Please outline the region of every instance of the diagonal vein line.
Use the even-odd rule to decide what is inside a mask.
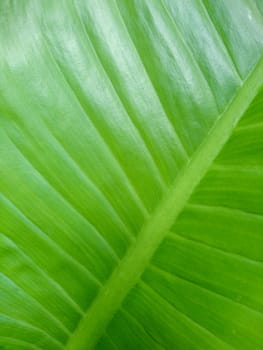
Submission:
[[[3,349],[5,349],[5,345],[3,343],[7,344],[11,344],[15,346],[22,346],[27,348],[25,349],[32,350],[43,350],[43,348],[36,345],[32,343],[26,341],[11,337],[3,336],[0,335],[0,349],[2,349],[2,344],[4,345]]]
[[[168,233],[167,237],[169,237],[174,241],[176,241],[176,239],[184,241],[189,242],[205,249],[208,249],[213,251],[218,254],[223,254],[234,259],[236,259],[244,261],[250,264],[251,265],[252,264],[262,268],[263,266],[263,262],[259,260],[252,259],[243,255],[235,253],[231,251],[228,251],[218,247],[207,244],[202,241],[191,238],[180,234],[173,231],[169,232],[171,233]]]
[[[263,319],[263,314],[262,312],[251,307],[238,301],[231,298],[223,294],[204,286],[199,284],[191,279],[174,272],[172,273],[169,271],[163,269],[156,265],[152,263],[149,267],[153,271],[157,272],[162,275],[168,277],[173,278],[177,278],[190,284],[193,286],[195,286],[212,295],[216,295],[218,297],[236,305],[240,307],[245,310],[249,310],[252,313],[258,316],[262,319]]]
[[[234,350],[234,349],[238,350],[224,340],[213,333],[207,328],[203,326],[197,322],[192,318],[188,316],[188,315],[181,311],[167,299],[165,298],[158,292],[152,287],[150,285],[143,281],[141,281],[140,284],[150,291],[150,292],[155,294],[156,296],[160,298],[167,303],[171,307],[179,313],[179,314],[190,322],[197,327],[207,333],[208,333],[221,342],[226,345],[229,350],[231,349]]]
[[[219,214],[220,212],[223,213],[235,214],[236,216],[245,217],[251,220],[251,219],[258,220],[262,220],[263,222],[263,215],[254,213],[238,208],[229,207],[225,206],[213,205],[209,205],[193,202],[189,202],[186,206],[186,208],[200,210],[204,212],[204,211],[208,211],[215,214],[215,210],[217,210]]]
[[[12,248],[18,251],[19,253],[23,258],[23,260],[29,263],[29,265],[33,267],[35,271],[45,276],[46,279],[55,286],[55,288],[59,289],[60,292],[67,301],[72,308],[79,314],[77,315],[83,315],[83,311],[84,311],[68,293],[61,284],[55,280],[52,276],[49,275],[49,273],[37,265],[35,261],[31,259],[31,257],[9,237],[4,234],[0,232],[0,237],[3,236],[4,238]]]
[[[176,178],[175,182],[167,192],[159,206],[141,230],[135,243],[127,253],[123,260],[114,272],[104,287],[100,292],[72,335],[66,347],[67,350],[86,350],[93,349],[116,311],[119,308],[127,294],[139,279],[157,249],[165,237],[173,223],[184,208],[194,190],[208,170],[216,157],[231,135],[234,128],[258,92],[263,82],[263,57],[254,68],[237,94],[219,117],[207,137],[197,150],[190,161]]]
[[[46,177],[39,170],[29,159],[26,155],[21,146],[16,143],[13,139],[11,135],[6,130],[6,135],[11,143],[12,143],[19,153],[30,165],[48,185],[52,187],[52,188],[69,206],[75,212],[87,223],[90,228],[92,228],[92,232],[96,235],[97,239],[103,244],[106,249],[110,254],[115,261],[118,261],[119,259],[113,247],[109,243],[106,239],[98,230],[80,211],[68,198],[63,195],[59,189],[50,183]],[[65,150],[61,143],[57,140],[51,132],[49,136],[55,139],[56,145],[60,150],[61,153],[71,161],[73,165],[72,167],[75,171],[76,168],[82,174],[81,170],[70,156]],[[92,188],[94,186],[97,191],[97,187],[92,184]],[[89,178],[84,177],[85,180],[86,178],[89,183]],[[48,127],[46,128],[50,131]]]
[[[222,211],[228,212],[232,214],[233,212],[237,215],[245,216],[251,219],[260,220],[262,220],[263,218],[263,214],[255,213],[243,210],[243,209],[233,207],[214,205],[210,205],[203,204],[196,202],[190,202],[187,205],[188,208],[199,209],[205,211],[209,211],[214,212],[214,209],[218,209],[218,211]]]
[[[98,287],[101,287],[102,285],[101,281],[100,281],[94,276],[92,274],[87,268],[86,266],[82,264],[71,255],[55,241],[45,232],[39,227],[28,217],[8,198],[4,196],[4,195],[0,193],[0,199],[1,199],[6,203],[8,207],[11,207],[26,225],[43,240],[45,241],[57,251],[67,260],[69,260],[74,267],[78,268],[78,270],[82,272],[91,281]]]
[[[127,310],[123,307],[120,307],[120,312],[124,314],[124,316],[128,318],[133,322],[147,334],[154,342],[159,348],[168,350],[165,346],[165,345],[160,343],[149,331],[149,330],[146,329],[140,321]]]
[[[160,105],[161,106],[165,116],[166,116],[167,120],[172,128],[174,132],[175,138],[177,140],[178,146],[182,155],[186,160],[189,159],[189,155],[175,127],[167,113],[162,100],[153,82],[152,78],[149,73],[141,56],[128,29],[128,27],[126,23],[119,7],[117,0],[114,0],[117,9],[123,24],[129,37],[132,44],[138,56],[147,75],[153,89],[159,101]]]
[[[76,213],[92,228],[92,232],[94,232],[97,238],[104,246],[114,259],[116,261],[120,260],[119,259],[114,249],[105,238],[97,229],[80,211],[66,196],[61,193],[58,188],[52,185],[52,184],[45,175],[41,172],[39,170],[35,165],[26,155],[20,146],[17,145],[8,134],[6,134],[10,141],[14,146],[17,150],[21,156],[36,172],[43,180],[45,182],[46,182],[63,201],[68,204],[69,207]],[[130,233],[126,233],[126,230],[125,232],[129,238],[131,235]],[[85,248],[81,247],[79,247],[83,250]],[[86,253],[85,249],[84,252]]]
[[[0,319],[1,317],[1,316],[5,318],[5,320],[8,319],[8,322],[11,322],[27,329],[37,332],[41,334],[46,338],[48,339],[58,347],[62,349],[63,347],[63,343],[59,341],[52,336],[43,329],[38,327],[37,326],[23,320],[17,319],[9,316],[5,314],[1,311],[0,314]]]
[[[150,157],[154,165],[157,175],[157,177],[163,190],[167,187],[157,163],[155,158],[152,153],[149,147],[140,130],[131,115],[123,99],[118,92],[109,73],[108,72],[92,40],[80,15],[79,14],[77,9],[75,7],[75,11],[77,14],[82,28],[92,48],[94,55],[95,56],[97,61],[108,81],[115,94],[121,103],[122,106],[126,114],[130,120],[132,124],[136,130]]]
[[[221,41],[223,45],[225,48],[227,55],[228,55],[234,69],[237,75],[242,82],[244,80],[240,74],[239,70],[233,57],[228,47],[225,42],[225,41],[220,33],[209,12],[206,3],[205,5],[205,1],[201,0],[200,3],[203,9],[207,16],[207,17]]]
[[[116,162],[117,162],[118,166],[123,174],[128,180],[130,189],[135,199],[136,203],[145,217],[148,217],[148,212],[141,199],[131,182],[119,161],[117,159],[101,134],[98,129],[89,117],[82,103],[68,81],[68,80],[64,72],[61,68],[59,64],[56,60],[49,48],[48,45],[45,45],[57,69],[63,78],[67,87],[69,88],[69,90],[75,98],[79,105],[82,111],[88,118],[92,123],[93,126],[104,143],[107,147],[107,149],[110,153]],[[61,142],[58,138],[50,128],[46,122],[44,121],[45,124],[50,133],[60,146],[74,165],[81,172],[88,182],[92,183],[93,187],[100,193],[111,208],[115,216],[118,218],[122,225],[122,228],[129,238],[131,240],[135,239],[132,234],[126,230],[125,224],[119,214],[110,201],[94,182],[91,180],[65,148]]]
[[[257,123],[242,125],[241,125],[236,128],[236,132],[243,131],[252,130],[253,132],[253,129],[258,130],[256,129],[263,128],[263,122],[257,122]]]
[[[148,211],[144,204],[131,180],[123,166],[116,156],[113,152],[107,141],[103,136],[101,132],[89,116],[85,108],[77,95],[71,86],[64,72],[55,58],[53,54],[50,50],[48,45],[46,43],[45,46],[50,55],[50,56],[54,63],[57,69],[61,74],[67,87],[68,87],[72,94],[75,98],[81,110],[91,123],[96,131],[102,142],[105,145],[108,152],[111,156],[123,177],[127,180],[127,185],[136,202],[136,203],[146,218],[148,215]],[[45,38],[45,36],[42,37]],[[54,134],[53,135],[55,138]]]
[[[254,165],[237,165],[223,164],[218,162],[214,162],[214,163],[211,167],[211,171],[220,172],[224,177],[224,173],[233,173],[237,172],[243,174],[241,173],[245,173],[248,177],[249,175],[256,176],[262,176],[263,174],[263,166],[261,165],[256,166]]]
[[[182,32],[174,19],[169,12],[167,7],[164,2],[164,0],[161,0],[161,3],[168,17],[171,21],[172,22],[174,27],[180,38],[182,43],[183,43],[186,50],[191,58],[192,61],[198,70],[199,70],[203,77],[213,97],[216,107],[217,111],[219,112],[220,110],[216,96],[215,92],[212,88],[211,84],[207,78],[204,72],[204,71],[199,63],[196,59],[194,55],[193,51],[187,42],[184,38]]]
[[[70,337],[71,333],[71,332],[58,317],[51,312],[46,306],[41,303],[44,303],[40,301],[21,286],[13,279],[12,279],[4,273],[0,271],[0,276],[2,276],[8,283],[8,284],[12,286],[12,288],[17,289],[23,292],[23,294],[27,295],[27,297],[37,305],[37,306],[45,315],[47,317],[52,321],[53,325],[56,324],[57,327],[62,331],[65,336]]]
[[[106,340],[107,338],[107,341],[111,344],[114,349],[115,350],[120,350],[110,336],[106,331],[103,336]]]

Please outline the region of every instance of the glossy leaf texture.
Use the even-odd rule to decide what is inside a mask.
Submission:
[[[263,350],[263,35],[262,1],[258,0],[61,0],[1,0],[0,8],[0,349],[11,350],[135,350],[179,350],[216,349]]]

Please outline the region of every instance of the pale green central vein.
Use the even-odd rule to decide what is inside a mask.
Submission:
[[[72,335],[66,347],[67,350],[88,350],[93,349],[104,332],[108,324],[120,306],[127,294],[140,278],[151,258],[158,247],[167,234],[169,229],[185,206],[192,193],[209,168],[211,164],[230,136],[234,128],[256,95],[263,83],[263,59],[262,59],[251,73],[233,100],[219,118],[210,132],[193,157],[178,177],[172,187],[168,190],[166,195],[155,212],[146,223],[138,236],[138,238],[114,272],[82,319],[74,333]]]

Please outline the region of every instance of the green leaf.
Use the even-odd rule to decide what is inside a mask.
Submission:
[[[0,337],[0,349],[11,350],[96,350],[227,349],[252,350],[263,349],[263,46],[263,22],[261,1],[257,0],[86,0],[41,1],[31,0],[1,0],[0,5]]]

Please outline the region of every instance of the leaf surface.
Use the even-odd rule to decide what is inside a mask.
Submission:
[[[54,350],[179,349],[263,349],[263,114],[263,23],[261,2],[254,0],[191,0],[183,2],[175,0],[83,1],[4,1],[0,3],[0,314],[0,348],[13,350],[30,349]]]

